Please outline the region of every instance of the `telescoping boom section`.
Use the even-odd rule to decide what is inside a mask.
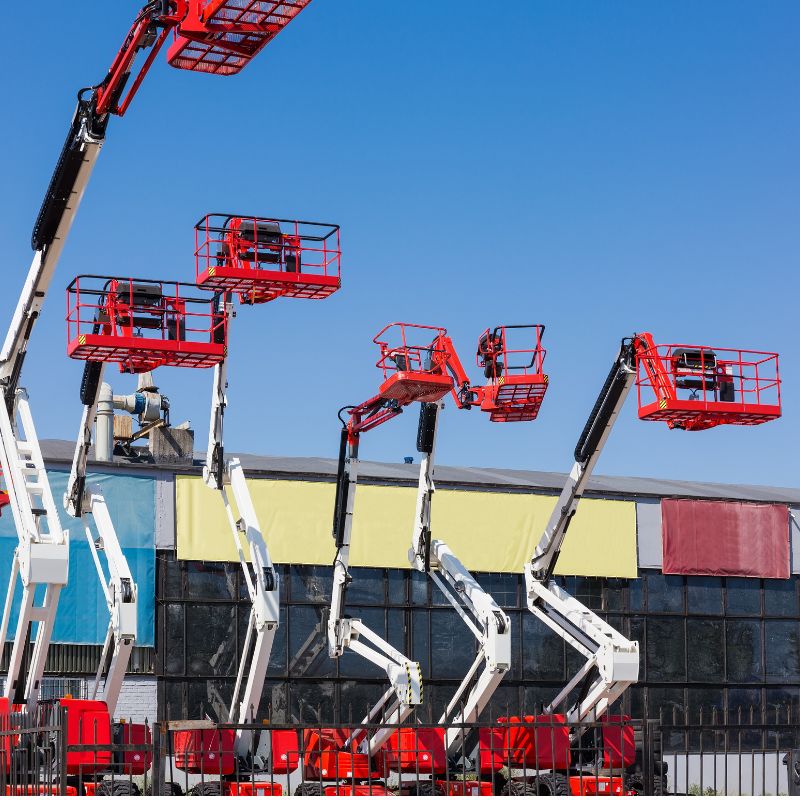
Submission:
[[[411,548],[408,555],[412,566],[430,577],[453,607],[477,641],[477,652],[473,663],[442,714],[438,724],[445,726],[444,743],[446,752],[453,756],[461,752],[466,726],[477,720],[511,666],[511,637],[510,620],[491,595],[484,590],[446,542],[432,536],[432,504],[434,492],[434,462],[438,423],[444,404],[440,401],[423,403],[420,411],[417,448],[422,455]],[[460,390],[456,396],[456,406],[468,409],[473,403],[489,414],[492,422],[530,421],[537,418],[549,381],[543,370],[545,354],[542,344],[543,325],[521,326],[501,326],[487,330],[479,337],[476,360],[489,384],[472,387],[456,355],[448,360],[448,367],[455,376]]]
[[[59,260],[105,138],[110,116],[124,116],[170,32],[177,36],[168,61],[177,68],[226,74],[240,71],[310,0],[247,2],[240,0],[150,0],[140,9],[103,80],[78,92],[78,104],[32,231],[31,243],[34,254],[0,353],[0,464],[4,489],[0,494],[0,507],[10,504],[19,541],[15,554],[2,625],[2,641],[6,638],[17,577],[23,584],[22,607],[18,617],[10,668],[5,683],[5,697],[35,705],[55,620],[60,590],[68,583],[69,539],[61,528],[42,458],[27,394],[20,386],[22,369],[27,349]],[[34,647],[26,678],[23,674],[28,640],[35,628]],[[190,40],[195,51],[188,59],[181,56]],[[82,358],[90,356],[75,349],[70,355]],[[150,369],[145,364],[133,365],[134,369]]]
[[[569,527],[589,479],[634,382],[639,386],[639,418],[666,422],[672,429],[701,430],[725,424],[744,425],[758,424],[780,417],[780,404],[777,354],[694,346],[657,346],[648,332],[624,340],[576,445],[574,464],[540,540],[525,569],[528,610],[585,657],[585,663],[545,710],[548,714],[568,704],[566,719],[570,724],[602,716],[627,687],[638,680],[638,644],[627,639],[551,580]]]

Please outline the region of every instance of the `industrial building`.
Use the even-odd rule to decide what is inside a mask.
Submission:
[[[800,702],[800,532],[796,520],[800,490],[633,478],[595,477],[569,532],[559,568],[566,589],[641,646],[640,680],[623,695],[624,710],[639,720],[676,709],[692,713],[799,706]],[[202,483],[199,464],[155,463],[150,455],[89,466],[118,511],[118,534],[139,588],[139,635],[117,713],[130,719],[218,717],[231,695],[249,604],[221,506]],[[331,529],[336,464],[334,459],[240,456],[281,580],[281,617],[259,715],[277,722],[324,722],[357,720],[382,691],[386,676],[352,653],[334,662],[328,656],[323,618],[330,602],[333,548]],[[493,697],[492,713],[521,708],[531,711],[552,698],[578,666],[578,657],[526,611],[521,566],[538,538],[565,477],[556,473],[440,466],[437,470],[436,532],[455,546],[466,564],[512,619],[512,668]],[[421,664],[426,679],[426,703],[421,715],[435,717],[474,657],[472,639],[436,587],[408,567],[407,556],[418,466],[364,462],[348,609]],[[92,683],[107,622],[107,612],[79,526],[72,521],[71,580],[63,595],[46,673],[54,679],[74,678],[73,689]],[[56,494],[65,485],[73,444],[45,440],[43,450]],[[0,556],[8,570],[16,538],[10,514],[0,519]],[[758,525],[760,548],[737,549],[741,521]],[[712,546],[680,547],[679,565],[669,543],[699,536]],[[748,577],[726,575],[733,558],[745,559]],[[477,545],[488,530],[497,544],[486,554]],[[675,500],[692,501],[689,514],[675,514]]]

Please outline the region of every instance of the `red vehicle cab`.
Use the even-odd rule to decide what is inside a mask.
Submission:
[[[282,297],[322,299],[336,292],[341,286],[340,273],[341,252],[339,225],[261,217],[226,214],[209,214],[195,225],[196,283],[203,288],[237,293],[241,302],[246,304],[263,303]]]

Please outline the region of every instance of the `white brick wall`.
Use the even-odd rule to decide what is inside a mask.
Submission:
[[[114,717],[121,718],[134,722],[142,722],[146,719],[152,723],[157,719],[157,682],[154,676],[127,676],[124,681]]]

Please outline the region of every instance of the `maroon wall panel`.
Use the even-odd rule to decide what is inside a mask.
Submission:
[[[661,503],[662,516],[663,572],[671,574],[763,577],[768,578],[788,578],[790,574],[789,528],[788,506],[784,505],[673,499],[663,499]]]

